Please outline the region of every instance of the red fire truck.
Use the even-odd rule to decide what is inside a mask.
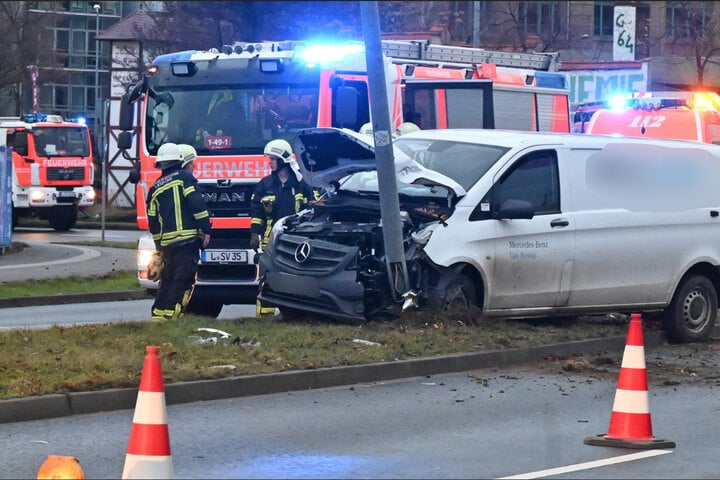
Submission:
[[[195,290],[187,312],[217,317],[224,304],[255,303],[258,282],[253,250],[249,249],[250,229],[250,198],[256,183],[270,171],[262,152],[265,144],[276,137],[291,141],[299,129],[310,127],[341,127],[357,131],[371,119],[365,52],[361,41],[338,46],[288,42],[238,43],[207,51],[186,51],[157,56],[139,82],[129,88],[120,105],[118,148],[134,160],[135,168],[129,181],[135,182],[138,226],[147,229],[146,194],[159,172],[154,166],[157,148],[165,142],[192,144],[197,149],[196,172],[211,215],[213,232],[211,244],[202,252]],[[405,122],[414,122],[421,128],[501,128],[569,132],[570,125],[566,75],[555,71],[557,58],[551,54],[529,54],[487,51],[482,49],[429,45],[424,42],[383,40],[388,102],[393,129]],[[157,286],[147,279],[146,264],[154,245],[147,235],[140,241],[138,273],[141,285],[151,290]]]
[[[94,174],[91,139],[87,125],[81,122],[68,122],[58,115],[48,115],[33,113],[14,119],[3,118],[0,122],[0,135],[4,136],[8,146],[12,147],[12,226],[16,225],[20,217],[36,216],[48,220],[50,226],[59,231],[69,230],[75,226],[78,216],[78,211],[94,204],[96,193],[93,187]]]

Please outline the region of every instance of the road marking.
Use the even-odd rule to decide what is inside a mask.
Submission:
[[[532,479],[568,473],[622,463],[642,459],[665,454],[672,453],[672,450],[649,450],[641,452],[600,460],[582,463],[561,467],[505,477],[501,477],[497,480],[518,479]]]
[[[61,246],[72,249],[80,250],[82,254],[68,258],[57,260],[28,264],[24,264],[0,266],[0,270],[50,266],[69,263],[73,263],[90,259],[95,258],[101,255],[99,251],[91,249],[64,244]],[[32,246],[33,244],[40,245],[49,245],[41,242],[25,242]]]

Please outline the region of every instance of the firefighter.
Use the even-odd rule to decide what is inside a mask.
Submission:
[[[300,211],[309,203],[315,199],[315,195],[312,189],[303,179],[289,143],[285,140],[275,139],[267,143],[264,149],[264,155],[269,159],[271,172],[258,183],[251,198],[251,225],[250,248],[257,249],[266,247],[269,235],[274,221],[286,216],[294,214]],[[262,307],[258,299],[256,312],[258,316],[274,312],[274,308]]]
[[[196,156],[195,150],[191,145],[166,143],[159,148],[155,167],[162,170],[161,176],[156,180],[147,195],[148,217],[149,229],[155,243],[157,254],[154,269],[159,281],[159,286],[151,312],[152,320],[159,322],[178,319],[183,313],[190,300],[194,286],[200,248],[205,248],[210,240],[211,225],[205,202],[197,186],[198,182],[192,173]]]

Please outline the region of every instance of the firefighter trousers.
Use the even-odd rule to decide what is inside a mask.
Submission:
[[[161,322],[178,319],[183,313],[192,296],[198,265],[199,249],[201,245],[200,241],[195,239],[190,242],[183,242],[179,245],[170,245],[161,248],[165,265],[160,275],[159,286],[151,311],[152,321]]]

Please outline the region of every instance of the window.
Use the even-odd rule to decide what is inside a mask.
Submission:
[[[535,1],[533,2],[520,2],[518,9],[519,26],[525,33],[532,34],[553,34],[559,31],[561,23],[559,16],[560,9],[559,2],[551,2]]]
[[[674,2],[667,7],[666,14],[667,35],[671,38],[680,39],[680,38],[697,39],[703,38],[706,29],[711,19],[713,6],[712,2]]]
[[[599,36],[613,36],[613,21],[614,3],[608,2],[595,2],[594,9],[594,35]]]
[[[599,36],[612,37],[614,32],[614,8],[616,4],[612,2],[597,1],[594,6],[594,35]],[[636,11],[636,28],[635,37],[645,36],[646,32],[646,26],[648,25],[650,16],[650,5],[635,5]]]
[[[505,200],[511,199],[527,201],[533,205],[536,215],[555,213],[560,212],[560,191],[556,152],[551,150],[544,150],[530,153],[518,161],[493,188],[492,194],[492,210],[496,211]]]

